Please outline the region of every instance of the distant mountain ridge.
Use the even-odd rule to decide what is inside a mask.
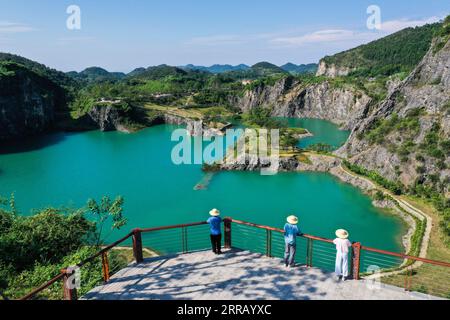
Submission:
[[[180,66],[181,69],[194,70],[206,71],[214,74],[218,74],[231,71],[236,71],[247,70],[251,67],[245,64],[240,64],[235,66],[228,64],[215,64],[211,66],[208,67],[204,66],[198,66],[191,64],[189,64],[184,66]]]
[[[272,71],[281,72],[280,68],[281,69],[287,72],[294,74],[316,73],[318,68],[318,64],[314,63],[306,64],[301,64],[297,65],[292,63],[288,63],[281,66],[277,66],[273,64],[266,62],[260,62],[251,67],[245,64],[240,64],[235,66],[228,64],[215,64],[209,67],[190,64],[183,66],[178,67],[184,70],[198,70],[208,72],[215,74],[219,74],[227,72],[240,71],[247,71],[253,69],[254,66],[272,70]]]
[[[311,73],[315,74],[316,73],[318,68],[318,64],[314,63],[297,65],[292,63],[286,63],[286,64],[279,67],[286,71],[293,74],[302,74]]]
[[[120,80],[126,77],[126,74],[121,72],[110,72],[102,68],[98,67],[89,67],[79,73],[74,71],[66,73],[67,75],[77,80],[85,81],[90,82],[113,81]]]
[[[287,72],[293,74],[316,73],[318,65],[313,63],[311,64],[303,64],[297,65],[292,63],[288,63],[280,67],[268,62],[261,62],[251,66],[244,64],[235,65],[225,64],[215,64],[209,67],[190,64],[183,66],[171,66],[166,64],[155,66],[151,66],[147,68],[141,67],[135,69],[128,74],[121,72],[112,72],[100,67],[90,67],[80,72],[72,71],[64,74],[74,80],[91,83],[107,81],[118,81],[127,78],[138,78],[159,79],[167,76],[184,75],[190,72],[204,72],[214,74],[230,73],[231,74],[241,74],[244,78],[247,73],[249,77],[260,76],[274,74],[282,74]]]

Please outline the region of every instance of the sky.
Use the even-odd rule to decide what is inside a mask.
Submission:
[[[321,58],[371,41],[407,27],[438,21],[450,13],[450,1],[446,0],[347,0],[343,1],[327,0],[304,1],[300,0],[222,0],[130,0],[126,1],[114,0],[0,0],[0,52],[15,53],[63,71],[79,71],[91,66],[99,66],[111,71],[128,72],[136,68],[162,64],[177,65],[194,64],[198,65],[254,63],[267,61],[280,65],[290,61],[297,64],[318,62]],[[379,29],[369,29],[366,24],[369,17],[367,10],[370,5],[377,5],[380,10],[381,24]],[[69,29],[66,24],[70,16],[66,8],[74,4],[80,8],[80,29]]]

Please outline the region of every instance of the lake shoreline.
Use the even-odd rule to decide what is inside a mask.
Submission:
[[[372,198],[376,192],[381,190],[372,182],[355,175],[348,173],[343,167],[343,159],[337,157],[333,155],[318,154],[311,152],[306,152],[302,154],[307,157],[308,161],[300,161],[296,155],[280,158],[280,162],[278,170],[281,172],[315,172],[328,173],[335,177],[341,182],[352,185],[373,199],[372,203],[373,206],[380,209],[384,209],[392,215],[398,216],[407,227],[407,232],[401,235],[403,249],[408,253],[412,246],[412,238],[417,229],[417,224],[411,214],[400,209],[396,204],[394,199],[388,198],[381,201]],[[250,159],[246,158],[247,162],[236,164],[224,164],[220,166],[220,171],[257,171],[268,167],[268,161],[257,159]]]
[[[126,198],[126,210],[129,215],[131,227],[171,225],[183,222],[187,223],[204,218],[199,212],[207,212],[212,207],[219,207],[225,212],[234,212],[237,218],[267,225],[275,225],[284,220],[285,212],[320,212],[327,223],[313,223],[318,218],[312,214],[304,218],[304,222],[314,234],[330,238],[338,224],[352,229],[352,225],[359,225],[360,219],[351,217],[367,217],[367,225],[353,230],[353,236],[367,245],[393,251],[403,251],[398,235],[405,229],[400,221],[386,215],[379,215],[366,196],[358,190],[343,185],[329,175],[279,175],[270,179],[259,178],[259,174],[226,174],[215,177],[209,187],[200,166],[189,165],[175,166],[170,157],[175,142],[170,142],[171,135],[178,125],[161,125],[129,135],[116,132],[103,133],[99,131],[69,135],[60,141],[54,141],[44,148],[32,148],[32,152],[4,155],[2,192],[7,194],[15,190],[17,199],[26,215],[32,208],[43,208],[50,205],[56,206],[81,205],[90,197],[100,197],[105,194],[113,196],[120,194]],[[329,190],[330,203],[316,202],[323,190]],[[37,185],[47,185],[51,193],[36,189]],[[56,163],[47,170],[36,170],[37,165],[44,166]],[[22,177],[30,177],[25,184],[23,178],[19,179],[14,172],[22,172]],[[385,231],[386,237],[379,239],[376,229]],[[149,187],[157,187],[158,192],[148,192]],[[295,161],[290,160],[285,163],[289,168]],[[179,201],[170,201],[175,195]],[[167,211],[177,213],[167,216]],[[178,181],[175,189],[172,181]],[[264,193],[272,197],[260,197]],[[258,212],[257,217],[249,212]],[[94,183],[92,177],[97,177]]]

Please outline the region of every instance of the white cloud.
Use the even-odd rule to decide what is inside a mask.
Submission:
[[[27,25],[19,23],[16,23],[4,21],[0,21],[0,33],[5,34],[22,33],[34,31],[35,29]]]
[[[376,31],[362,30],[332,29],[321,30],[306,34],[282,37],[279,36],[269,40],[271,43],[284,46],[297,47],[312,44],[348,43],[348,42],[361,44],[364,43],[369,42],[409,27],[423,26],[423,25],[437,22],[443,18],[441,17],[434,16],[426,18],[413,20],[405,19],[392,20],[381,23],[381,30]]]
[[[235,35],[237,34],[213,35],[193,38],[186,42],[187,45],[216,47],[225,46],[260,46],[263,48],[270,44],[272,49],[292,48],[308,46],[309,49],[312,46],[329,47],[345,49],[350,48],[373,41],[406,28],[420,26],[440,21],[444,17],[433,16],[421,19],[399,19],[382,22],[380,30],[373,30],[363,29],[355,30],[334,28],[319,30],[308,33],[299,34],[299,30],[293,30],[282,32]]]
[[[282,37],[275,38],[270,40],[271,42],[283,45],[294,46],[301,46],[307,44],[316,44],[321,43],[340,42],[351,41],[366,38],[368,35],[368,33],[359,33],[351,30],[337,29],[330,29],[328,30],[322,30],[300,36]]]
[[[434,16],[422,19],[411,20],[405,19],[394,20],[383,22],[382,21],[381,27],[381,31],[384,32],[389,33],[393,33],[409,27],[424,26],[422,25],[434,23],[440,21],[443,17]]]

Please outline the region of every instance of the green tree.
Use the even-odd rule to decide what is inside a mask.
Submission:
[[[104,240],[115,230],[119,230],[127,223],[127,219],[123,215],[123,209],[122,207],[124,202],[123,197],[119,196],[114,200],[111,200],[108,196],[104,196],[99,203],[93,199],[88,200],[87,206],[95,222],[96,228],[96,246],[101,245]],[[109,222],[110,226],[111,224],[110,233],[103,237],[103,232]]]

